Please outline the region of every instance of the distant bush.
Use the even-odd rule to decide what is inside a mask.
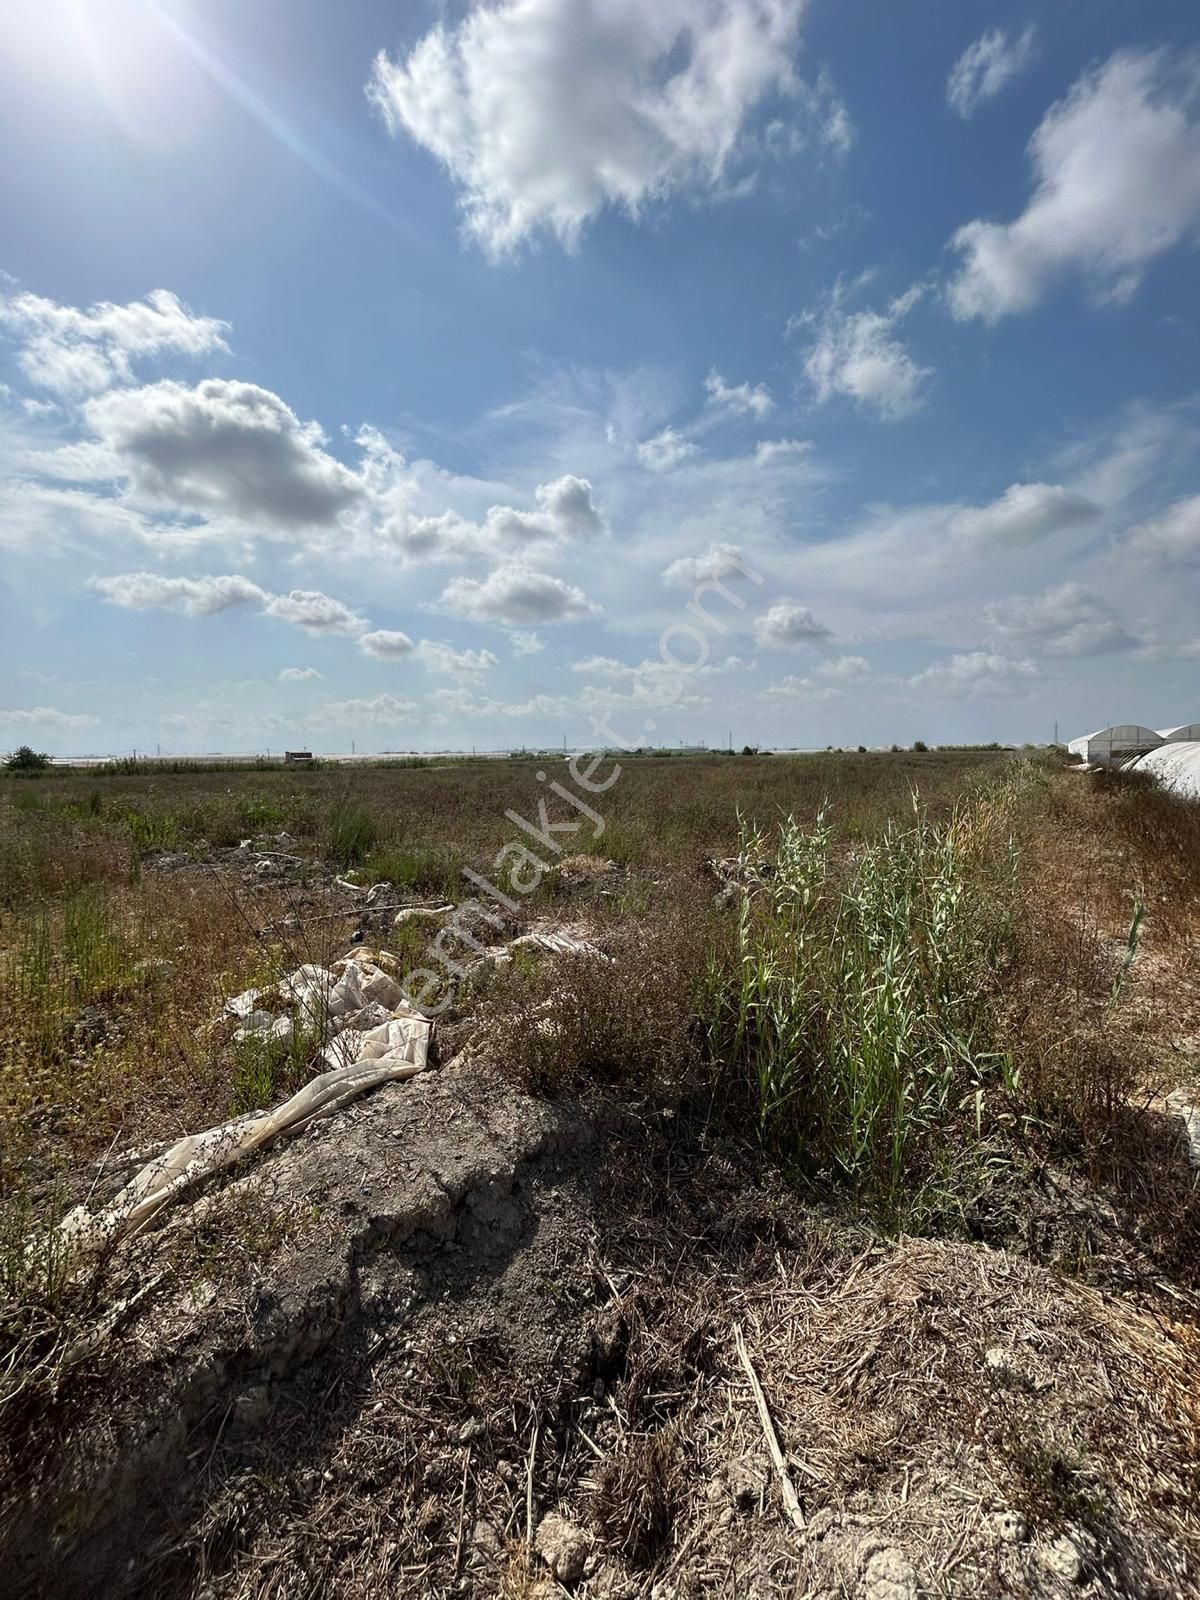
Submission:
[[[918,739],[913,742],[912,749],[914,753],[928,753],[929,746],[922,740]]]
[[[7,770],[19,772],[43,771],[51,765],[50,757],[45,753],[36,752],[29,745],[23,745],[14,750],[4,763]]]

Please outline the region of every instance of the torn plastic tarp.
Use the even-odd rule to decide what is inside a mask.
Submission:
[[[364,954],[356,952],[335,971],[315,966],[300,967],[278,986],[278,994],[291,997],[309,1017],[333,1035],[320,1054],[330,1067],[277,1108],[239,1118],[183,1139],[143,1167],[107,1207],[94,1213],[77,1206],[59,1226],[73,1250],[110,1246],[137,1229],[196,1182],[231,1165],[283,1133],[293,1133],[314,1120],[331,1114],[376,1085],[412,1077],[426,1068],[433,1023],[405,1001],[399,984]],[[248,991],[225,1004],[225,1013],[243,1018],[237,1036],[279,1037],[278,1027],[293,1020],[254,1006],[271,991]]]

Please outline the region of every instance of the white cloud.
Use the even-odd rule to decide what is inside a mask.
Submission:
[[[665,584],[690,590],[704,583],[720,581],[736,574],[752,576],[752,572],[743,555],[741,547],[730,543],[712,543],[706,552],[697,557],[680,557],[670,563],[661,574]]]
[[[1040,655],[1059,657],[1089,656],[1127,650],[1139,643],[1125,628],[1113,606],[1079,582],[1069,582],[1053,587],[1037,597],[1015,596],[987,605],[985,615],[998,642],[1007,647]]]
[[[209,575],[197,578],[170,577],[143,571],[89,579],[89,587],[100,593],[109,603],[129,609],[158,609],[181,612],[193,616],[211,616],[240,605],[265,603],[271,598],[260,586],[241,575]]]
[[[447,611],[478,620],[515,624],[531,624],[574,619],[593,614],[595,610],[580,589],[558,578],[515,563],[498,567],[482,579],[460,578],[450,583],[443,592],[440,603]]]
[[[457,560],[471,558],[496,559],[511,551],[598,538],[609,531],[603,513],[595,504],[591,481],[569,473],[535,488],[535,510],[529,511],[507,505],[491,505],[482,522],[474,522],[451,510],[437,515],[414,516],[406,500],[401,497],[383,523],[384,535],[411,558]]]
[[[859,655],[845,655],[830,660],[819,665],[816,670],[818,676],[831,682],[846,685],[860,684],[869,676],[870,670],[867,660]]]
[[[955,655],[932,665],[908,680],[908,688],[916,694],[948,698],[1004,696],[1022,693],[1029,687],[1029,680],[1037,677],[1037,669],[1032,662],[1012,659],[1004,655],[983,651]]]
[[[276,394],[249,383],[209,378],[192,388],[170,380],[133,390],[116,390],[89,401],[84,409],[88,423],[139,492],[191,512],[245,519],[279,531],[331,524],[363,495],[362,482],[323,449],[324,437],[317,423],[303,423]]]
[[[361,635],[358,639],[358,646],[362,652],[378,659],[387,660],[401,659],[414,653],[414,642],[407,634],[398,630],[376,630]]]
[[[372,698],[357,698],[327,703],[316,710],[307,719],[307,725],[316,728],[328,728],[344,732],[352,728],[365,726],[386,727],[410,722],[418,716],[419,708],[416,703],[386,693]]]
[[[952,515],[949,525],[952,532],[961,538],[983,544],[1025,545],[1038,541],[1057,531],[1085,524],[1101,515],[1101,508],[1087,497],[1058,485],[1013,483],[997,500],[982,506],[961,508]]]
[[[457,650],[447,644],[423,639],[416,649],[416,654],[426,669],[435,674],[457,677],[465,681],[477,681],[498,665],[498,658],[488,649],[471,649]]]
[[[982,103],[995,97],[1015,77],[1027,68],[1034,56],[1036,28],[1030,23],[1021,35],[1010,41],[1003,30],[993,29],[986,32],[963,52],[952,68],[948,78],[946,93],[948,105],[963,119],[969,119]]]
[[[1065,98],[1050,108],[1030,141],[1029,151],[1036,184],[1027,208],[1010,224],[976,219],[958,230],[950,243],[964,257],[960,273],[949,286],[949,303],[955,316],[994,322],[1004,315],[1031,310],[1056,278],[1072,270],[1082,273],[1110,299],[1128,299],[1155,257],[1195,233],[1200,223],[1200,124],[1193,113],[1200,84],[1200,62],[1195,57],[1175,61],[1164,51],[1145,54],[1123,51],[1080,78]]]
[[[133,610],[157,609],[180,612],[193,616],[211,616],[242,604],[260,605],[262,614],[286,621],[313,633],[359,633],[368,626],[366,620],[339,601],[318,591],[293,590],[285,595],[273,595],[242,575],[208,575],[197,578],[170,577],[146,571],[91,578],[88,584],[109,603]],[[400,638],[405,635],[373,635]]]
[[[832,686],[819,684],[808,678],[788,675],[765,688],[764,692],[767,697],[815,701],[827,701],[837,698],[840,691]]]
[[[913,413],[924,403],[923,387],[932,370],[918,365],[896,334],[898,325],[922,296],[919,286],[892,301],[885,312],[845,310],[846,299],[858,284],[847,286],[839,281],[823,310],[795,319],[792,326],[815,325],[815,340],[805,362],[805,374],[812,385],[817,404],[824,404],[837,395],[851,399],[858,405],[873,408],[887,420],[898,420]]]
[[[197,356],[228,349],[224,337],[230,325],[217,319],[194,315],[173,293],[161,289],[123,306],[104,301],[83,310],[28,293],[0,298],[0,326],[8,328],[19,342],[17,360],[28,377],[40,386],[68,396],[99,392],[114,384],[132,381],[131,360],[168,353]]]
[[[811,453],[813,446],[811,440],[780,439],[761,441],[757,444],[755,454],[755,464],[760,467],[766,467],[793,459],[807,456]]]
[[[281,669],[279,676],[280,681],[303,681],[320,680],[323,676],[317,669],[310,667],[301,667],[291,666]]]
[[[790,649],[821,643],[831,637],[831,630],[816,620],[810,610],[786,598],[775,603],[753,622],[753,631],[756,641],[765,648]]]
[[[727,385],[719,372],[714,368],[708,375],[705,384],[709,404],[740,415],[749,415],[761,420],[772,410],[774,403],[768,388],[762,384],[752,386],[746,382],[733,386]]]
[[[467,689],[448,689],[435,690],[428,698],[436,710],[435,721],[443,722],[452,715],[494,718],[521,718],[529,716],[559,714],[571,708],[563,698],[540,694],[520,703],[507,703],[491,698],[476,696]]]
[[[66,731],[99,725],[99,719],[90,715],[68,713],[52,707],[38,706],[33,708],[0,710],[0,726],[23,728],[37,726]]]
[[[291,590],[287,595],[274,596],[264,608],[264,613],[293,624],[313,633],[331,633],[335,632],[358,633],[367,627],[366,620],[339,601],[318,591]]]
[[[664,472],[672,470],[699,453],[697,446],[671,427],[666,427],[661,432],[637,445],[636,452],[640,463],[651,471]]]
[[[544,642],[535,631],[513,630],[510,635],[510,641],[513,655],[518,657],[533,655],[541,652],[545,647]]]
[[[1143,523],[1133,531],[1127,547],[1137,555],[1166,565],[1200,561],[1200,494],[1176,501],[1160,515]]]
[[[679,190],[719,190],[750,113],[769,96],[790,90],[803,0],[662,0],[650,7],[634,0],[502,0],[474,8],[455,27],[435,26],[402,61],[380,52],[367,91],[394,135],[407,134],[438,158],[457,185],[468,231],[493,258],[512,251],[531,235],[546,231],[572,249],[589,220],[609,204],[636,216],[644,205]]]

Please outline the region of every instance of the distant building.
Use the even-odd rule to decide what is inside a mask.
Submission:
[[[285,751],[284,758],[286,764],[311,764],[314,758],[311,750],[297,750],[295,751]]]

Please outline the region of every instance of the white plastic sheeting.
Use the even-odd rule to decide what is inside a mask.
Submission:
[[[196,1182],[231,1165],[283,1133],[293,1133],[317,1118],[328,1116],[376,1085],[413,1076],[426,1068],[433,1023],[405,1001],[400,985],[362,950],[329,969],[308,964],[295,970],[272,991],[248,990],[226,1002],[223,1014],[244,1019],[233,1037],[289,1037],[298,1022],[328,1040],[320,1054],[329,1067],[276,1109],[241,1117],[184,1138],[143,1167],[108,1206],[94,1213],[78,1206],[61,1222],[61,1231],[72,1249],[87,1250],[114,1244],[144,1224]],[[274,995],[297,1010],[276,1013],[258,1005]]]
[[[1125,770],[1150,774],[1165,790],[1190,798],[1200,799],[1200,740],[1189,740],[1164,744],[1126,763]]]
[[[1121,761],[1157,747],[1162,741],[1158,731],[1142,725],[1122,724],[1107,727],[1071,740],[1068,745],[1068,751],[1083,758],[1088,764]]]
[[[1200,722],[1192,722],[1173,727],[1158,730],[1161,738],[1164,742],[1200,741]]]

